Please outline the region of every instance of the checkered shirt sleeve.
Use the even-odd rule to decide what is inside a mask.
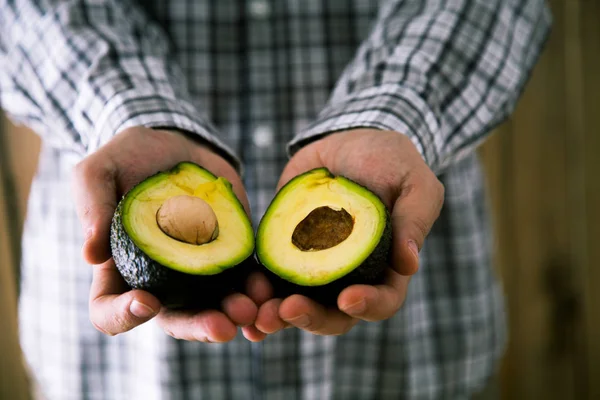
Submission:
[[[386,1],[383,5],[374,28],[342,75],[326,107],[315,121],[290,143],[289,150],[292,155],[304,143],[329,132],[362,127],[370,127],[400,132],[409,136],[429,166],[438,173],[471,153],[490,131],[511,113],[533,67],[548,33],[551,16],[543,0],[429,1]]]
[[[93,152],[122,130],[133,126],[168,127],[196,134],[216,147],[235,165],[239,167],[239,161],[230,148],[220,141],[214,127],[203,118],[190,99],[183,73],[174,61],[169,40],[159,26],[148,18],[136,4],[130,1],[114,0],[80,1],[9,1],[1,0],[0,6],[0,104],[14,120],[29,125],[53,147],[83,155]]]

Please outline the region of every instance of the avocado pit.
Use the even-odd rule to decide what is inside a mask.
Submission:
[[[296,227],[292,235],[292,243],[298,248],[303,251],[317,251],[331,248],[339,244],[348,238],[352,232],[354,224],[354,219],[345,209],[335,210],[327,206],[323,206],[315,209],[308,214]]]
[[[156,217],[157,224],[163,233],[176,240],[193,245],[201,245],[215,240],[219,234],[219,230],[217,218],[211,206],[205,201],[198,197],[187,195],[181,195],[172,197],[166,200],[157,212]]]

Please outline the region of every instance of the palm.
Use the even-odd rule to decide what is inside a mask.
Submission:
[[[345,134],[343,138],[333,135],[322,141],[316,142],[302,149],[290,160],[282,174],[278,187],[280,187],[296,175],[311,169],[321,167],[327,167],[332,173],[343,175],[374,191],[384,202],[390,210],[393,205],[393,188],[399,186],[404,172],[402,162],[396,150],[404,139],[396,133],[377,133],[353,135]]]
[[[195,143],[178,132],[147,130],[130,132],[127,138],[116,137],[110,144],[118,151],[112,155],[116,168],[120,171],[127,171],[127,174],[122,174],[118,176],[117,182],[120,186],[116,189],[122,194],[128,190],[136,183],[160,171],[166,170],[183,161],[192,161],[211,170],[213,174],[227,178],[233,185],[237,195],[248,211],[248,200],[238,175],[230,164],[222,158],[203,146]]]
[[[304,296],[294,295],[282,300],[272,299],[260,308],[256,324],[261,331],[269,333],[280,329],[288,323],[318,334],[340,334],[346,332],[361,319],[369,321],[386,319],[392,316],[403,303],[410,277],[419,268],[416,247],[420,247],[429,228],[439,213],[443,200],[443,187],[425,164],[406,136],[393,132],[362,129],[334,134],[306,146],[291,159],[283,172],[278,187],[282,186],[295,176],[314,168],[325,167],[335,174],[345,176],[370,189],[380,197],[392,213],[393,247],[389,266],[384,283],[376,286],[362,285],[350,286],[340,293],[337,304],[339,309],[327,309]]]
[[[169,168],[182,161],[193,161],[230,181],[237,196],[248,212],[248,203],[240,178],[229,163],[207,148],[177,132],[161,131],[138,127],[129,129],[121,133],[95,153],[88,157],[76,167],[74,177],[75,200],[79,217],[87,234],[87,239],[83,248],[84,259],[92,264],[99,264],[94,267],[94,276],[90,293],[90,313],[93,324],[100,330],[109,334],[119,334],[145,322],[158,314],[158,321],[168,334],[182,339],[208,341],[229,341],[236,335],[236,325],[246,325],[253,322],[257,313],[256,303],[260,303],[260,296],[253,299],[241,294],[231,295],[222,302],[223,311],[185,312],[162,309],[159,301],[147,291],[129,290],[115,267],[110,255],[109,240],[110,222],[119,198],[134,185],[152,174]]]

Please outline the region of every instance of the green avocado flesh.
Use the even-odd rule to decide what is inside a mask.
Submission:
[[[391,226],[389,212],[377,195],[360,185],[342,176],[334,176],[326,168],[318,168],[297,176],[281,189],[268,208],[259,225],[256,240],[256,251],[259,261],[273,274],[295,285],[306,287],[324,287],[334,285],[340,289],[353,283],[373,283],[381,280],[386,266],[391,242]]]
[[[111,230],[111,247],[116,266],[127,283],[133,288],[146,290],[157,296],[165,305],[174,307],[201,304],[207,297],[215,298],[222,292],[234,289],[232,267],[240,264],[252,254],[254,249],[254,238],[252,226],[243,207],[235,195],[229,182],[190,162],[184,162],[167,171],[151,176],[131,189],[120,202],[114,215]],[[193,196],[203,199],[213,210],[218,222],[218,235],[212,240],[201,245],[188,243],[172,238],[163,231],[157,221],[157,212],[166,201],[174,196]]]

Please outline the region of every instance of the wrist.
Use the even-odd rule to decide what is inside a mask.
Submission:
[[[192,132],[175,127],[154,127],[153,130],[164,132],[168,132],[184,138],[192,147],[189,152],[195,151],[208,152],[221,158],[239,175],[241,174],[239,168],[240,166],[237,160],[232,157],[228,152],[222,149],[211,142],[193,132]]]

